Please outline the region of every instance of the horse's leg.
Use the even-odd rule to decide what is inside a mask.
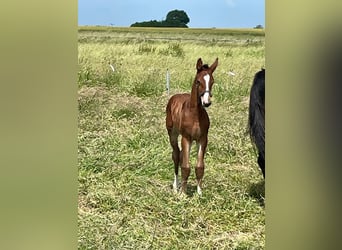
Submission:
[[[199,146],[198,149],[198,153],[197,164],[195,169],[197,184],[197,192],[200,196],[202,193],[202,180],[204,173],[204,157],[207,145],[207,136],[205,136],[198,142]]]
[[[171,144],[173,150],[172,155],[172,159],[174,163],[174,177],[173,188],[174,192],[177,192],[178,190],[178,183],[179,185],[178,176],[180,160],[180,150],[178,146],[178,136],[179,134],[174,131],[173,132],[172,129],[168,131],[169,135],[170,144]]]
[[[182,161],[181,167],[182,183],[181,188],[181,192],[186,193],[187,185],[187,181],[190,174],[190,167],[189,158],[191,145],[191,141],[190,139],[183,136],[182,137],[181,143],[182,147],[182,152],[181,163]]]
[[[259,152],[258,159],[258,164],[262,172],[264,179],[265,177],[265,161],[264,156],[260,153]]]

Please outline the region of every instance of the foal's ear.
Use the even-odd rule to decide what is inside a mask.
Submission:
[[[199,58],[197,62],[197,63],[196,67],[197,71],[201,70],[203,63],[201,58]]]
[[[212,74],[215,70],[218,64],[218,58],[216,58],[215,62],[211,65],[209,69]]]

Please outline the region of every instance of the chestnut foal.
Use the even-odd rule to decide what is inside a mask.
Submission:
[[[218,57],[210,67],[206,64],[203,64],[202,59],[199,58],[196,66],[197,72],[192,87],[191,94],[186,93],[182,94],[176,94],[171,97],[166,108],[166,127],[168,132],[170,143],[173,149],[172,156],[174,164],[174,177],[173,190],[177,193],[179,184],[178,179],[178,175],[179,165],[181,165],[181,175],[182,179],[181,188],[181,193],[186,193],[187,181],[190,174],[190,169],[189,156],[192,142],[195,140],[198,146],[197,163],[195,170],[197,183],[197,192],[200,196],[202,192],[202,180],[204,173],[204,157],[208,140],[208,132],[210,124],[209,118],[205,108],[210,106],[211,102],[210,97],[212,96],[211,91],[214,81],[213,74],[218,64]],[[181,152],[178,146],[178,137],[181,133]]]

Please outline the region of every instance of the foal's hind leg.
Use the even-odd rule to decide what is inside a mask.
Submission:
[[[173,150],[172,155],[172,159],[174,163],[174,177],[173,188],[174,192],[178,192],[179,181],[178,178],[179,167],[181,156],[180,150],[178,146],[178,133],[175,132],[171,130],[169,130],[169,139]]]

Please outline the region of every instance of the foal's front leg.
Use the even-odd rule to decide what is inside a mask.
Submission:
[[[197,184],[197,192],[200,196],[202,193],[202,181],[204,173],[204,157],[207,145],[207,137],[203,137],[199,142],[198,152],[197,165],[195,169]]]
[[[181,170],[182,180],[181,191],[182,193],[186,193],[187,185],[187,181],[190,174],[190,167],[189,158],[191,145],[191,141],[190,139],[183,136],[181,142],[182,148],[181,156],[182,154],[181,161]]]

